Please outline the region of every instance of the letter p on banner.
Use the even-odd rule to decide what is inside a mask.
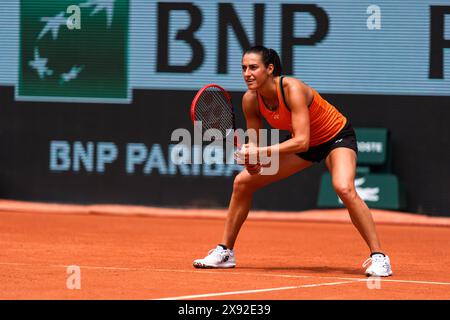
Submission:
[[[67,279],[66,284],[67,289],[72,290],[77,289],[77,290],[81,289],[81,272],[80,267],[75,265],[72,265],[67,267],[66,273],[70,275]]]

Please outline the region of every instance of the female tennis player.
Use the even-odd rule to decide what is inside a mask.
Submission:
[[[258,174],[261,165],[246,163],[245,169],[236,176],[221,243],[204,258],[195,260],[193,264],[195,268],[232,268],[236,266],[235,254],[233,250],[237,236],[250,210],[253,193],[264,186],[292,175],[310,166],[314,163],[324,160],[331,175],[334,189],[348,210],[351,220],[369,247],[371,255],[362,266],[371,265],[365,270],[367,276],[388,276],[392,275],[389,257],[383,253],[370,210],[356,192],[354,184],[357,158],[357,146],[355,133],[349,121],[332,105],[322,98],[318,92],[298,79],[281,76],[282,69],[279,57],[275,50],[260,46],[256,46],[245,51],[242,60],[242,74],[248,88],[243,97],[242,105],[248,129],[258,130],[262,128],[262,117],[264,117],[272,127],[282,130],[288,130],[292,133],[290,139],[278,144],[265,147],[258,147],[257,143],[251,141],[243,146],[237,156],[248,161],[249,157],[258,154],[270,154],[275,152],[279,153],[279,171],[272,175]]]

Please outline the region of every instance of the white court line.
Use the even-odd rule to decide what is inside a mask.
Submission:
[[[304,275],[289,275],[283,274],[261,273],[257,273],[233,272],[225,271],[227,275],[230,274],[238,275],[255,276],[279,277],[286,278],[308,278],[329,279],[344,280],[363,281],[367,281],[374,279],[369,277],[364,278],[348,277],[326,276]],[[405,280],[389,279],[385,277],[379,277],[380,280],[384,282],[394,282],[405,283],[422,284],[445,285],[450,285],[450,282],[436,282],[432,281],[410,280]],[[198,273],[221,274],[221,273],[216,271],[198,270],[185,270],[163,269],[152,269],[152,271],[165,272],[170,272],[193,273]]]
[[[235,272],[227,270],[226,271],[218,270],[214,271],[193,269],[195,270],[160,269],[150,268],[143,268],[137,267],[133,268],[125,267],[115,267],[93,266],[79,266],[80,268],[90,270],[88,269],[109,270],[134,271],[173,272],[177,273],[214,274],[219,275],[223,273],[230,275],[263,276],[269,277],[292,278],[306,278],[329,279],[342,280],[365,281],[371,280],[371,277],[366,278],[346,277],[328,276],[306,275],[290,275],[286,274],[264,273]],[[379,279],[383,282],[403,283],[420,284],[443,285],[450,285],[450,282],[425,281],[419,280],[409,280],[395,279],[380,277]],[[20,266],[35,267],[39,266],[43,267],[62,268],[66,268],[70,265],[51,265],[22,263],[0,262],[0,265],[11,266]]]
[[[76,265],[77,264],[67,265],[50,265],[40,264],[18,263],[10,263],[0,262],[0,265],[11,266],[15,266],[36,267],[41,267],[62,268],[66,268],[70,266]],[[131,271],[146,270],[151,270],[153,269],[145,268],[139,268],[117,267],[110,267],[88,266],[78,266],[81,268],[90,270],[88,269],[113,270]]]
[[[195,295],[183,296],[165,298],[151,299],[152,300],[176,300],[193,299],[198,298],[213,297],[229,295],[245,294],[265,292],[288,290],[303,288],[335,285],[353,283],[360,281],[360,280],[352,281],[334,282],[326,283],[312,284],[308,285],[292,286],[282,287],[263,289],[250,290],[238,291],[229,292],[215,293],[211,293]]]

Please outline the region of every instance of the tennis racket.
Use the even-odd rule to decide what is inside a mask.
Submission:
[[[231,95],[222,87],[216,84],[208,84],[199,90],[195,96],[191,104],[191,119],[194,124],[199,121],[201,121],[201,128],[204,132],[209,129],[215,129],[219,131],[226,142],[231,143],[240,150],[241,148],[241,144],[239,138],[235,133],[236,128],[235,123],[235,115],[233,105],[231,99]],[[261,169],[260,165],[255,165],[251,167],[247,166],[247,171],[252,174],[260,173]]]

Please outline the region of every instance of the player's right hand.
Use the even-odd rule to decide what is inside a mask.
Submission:
[[[247,172],[251,175],[259,174],[261,170],[261,166],[258,162],[258,164],[247,164],[245,165]]]

